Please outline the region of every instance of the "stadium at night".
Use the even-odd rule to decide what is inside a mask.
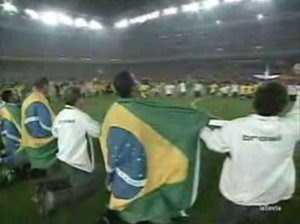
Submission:
[[[190,3],[186,1],[164,1],[155,2],[151,1],[89,1],[15,1],[13,7],[2,7],[1,15],[1,78],[17,76],[22,69],[22,75],[33,73],[49,72],[57,80],[65,72],[79,78],[84,72],[90,75],[96,74],[99,67],[109,77],[121,69],[129,67],[141,76],[155,76],[155,74],[179,77],[190,74],[200,76],[206,69],[210,71],[215,69],[215,63],[225,62],[232,69],[239,67],[241,73],[262,72],[266,63],[271,63],[275,70],[279,64],[294,64],[300,56],[299,41],[300,37],[299,26],[299,1],[265,0],[253,1],[209,1]],[[199,62],[205,65],[202,72],[196,69]],[[40,62],[33,66],[29,66],[35,62]],[[32,67],[39,69],[30,71]],[[249,64],[253,71],[248,69]]]
[[[300,221],[300,152],[300,0],[98,0],[0,0],[0,224],[72,223],[89,224],[295,224]]]

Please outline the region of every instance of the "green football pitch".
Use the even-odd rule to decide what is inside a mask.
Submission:
[[[0,188],[0,224],[72,224],[76,223],[81,224],[94,224],[97,218],[104,210],[105,204],[108,200],[108,196],[105,190],[105,176],[103,170],[98,179],[103,183],[96,194],[85,200],[74,203],[70,203],[56,211],[50,216],[46,218],[42,218],[37,215],[35,203],[30,200],[33,194],[33,185],[31,181],[18,181],[9,186]],[[191,223],[196,224],[214,224],[221,204],[221,197],[218,190],[218,185],[220,173],[224,156],[204,149],[202,152],[200,190],[197,202],[189,211]],[[181,98],[165,98],[161,100],[167,100],[183,106],[192,106],[200,110],[208,112],[218,117],[225,119],[233,119],[251,113],[251,101],[238,99],[209,97],[197,100],[189,97]],[[300,217],[300,174],[300,153],[296,152],[295,158],[297,169],[297,180],[298,180],[296,193],[288,207],[283,212],[284,220],[281,224],[294,224],[299,223]],[[107,110],[116,98],[111,96],[101,96],[97,97],[86,99],[85,109],[91,116],[101,122],[103,119]],[[62,106],[59,102],[54,107],[57,112]],[[98,151],[98,158],[100,156]]]

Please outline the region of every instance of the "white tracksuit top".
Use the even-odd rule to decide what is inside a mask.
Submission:
[[[52,131],[53,135],[58,139],[58,149],[57,158],[71,166],[90,173],[94,170],[94,153],[90,137],[99,137],[100,133],[100,127],[98,123],[85,113],[78,109],[70,106],[66,106],[57,116],[54,121]],[[88,146],[91,146],[90,150]]]
[[[227,157],[224,162],[220,182],[220,190],[224,197],[238,205],[251,206],[269,205],[274,204],[282,200],[286,200],[291,198],[295,190],[295,168],[293,158],[296,142],[300,141],[300,97],[298,93],[297,101],[290,112],[285,117],[265,117],[257,115],[252,115],[231,121],[221,128],[212,131],[207,127],[202,131],[201,136],[209,149],[223,153],[229,153],[231,157]]]

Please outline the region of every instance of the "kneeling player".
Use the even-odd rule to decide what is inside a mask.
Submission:
[[[17,95],[11,90],[5,90],[1,95],[1,97],[4,102],[0,109],[0,129],[1,135],[4,145],[4,149],[0,157],[0,165],[8,166],[12,168],[19,168],[26,164],[28,164],[28,160],[26,160],[26,156],[24,152],[17,152],[20,148],[21,142],[21,109],[19,105],[17,105],[18,99]]]
[[[68,201],[72,200],[76,200],[87,197],[96,190],[97,184],[95,172],[94,147],[91,138],[97,138],[100,134],[100,127],[98,123],[80,109],[82,105],[82,96],[79,88],[73,87],[67,89],[65,95],[65,107],[57,116],[54,121],[52,130],[53,136],[57,138],[58,144],[58,150],[57,157],[64,171],[62,179],[56,179],[46,182],[38,196],[39,198],[39,212],[44,215],[46,215],[58,206],[64,204]]]
[[[133,98],[133,91],[136,87],[134,76],[127,72],[122,72],[115,79],[114,83],[118,94],[121,98],[111,106],[104,120],[100,139],[102,152],[106,168],[108,189],[110,193],[109,210],[98,222],[102,224],[121,224],[125,223],[136,224],[172,223],[176,216],[177,223],[184,224],[183,211],[191,207],[195,201],[197,193],[199,180],[199,156],[200,150],[197,137],[200,129],[199,124],[205,125],[207,121],[206,115],[200,114],[195,110],[188,108],[183,108],[155,101],[142,100]],[[191,129],[187,132],[182,132],[183,125]],[[163,120],[168,120],[168,124],[163,124]],[[171,163],[166,162],[166,156]]]

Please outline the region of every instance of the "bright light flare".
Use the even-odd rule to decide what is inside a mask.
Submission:
[[[145,21],[156,19],[160,17],[160,11],[154,11],[154,12],[140,16],[130,19],[129,22],[131,24],[139,24],[137,23],[141,24],[147,22]]]
[[[251,0],[254,2],[262,2],[260,3],[266,2],[270,2],[272,0]]]
[[[203,9],[208,10],[212,9],[220,5],[220,1],[218,0],[204,0],[202,3],[202,5]]]
[[[72,26],[74,23],[74,21],[70,16],[60,13],[56,16],[58,16],[59,23],[60,23],[67,26]]]
[[[193,3],[182,5],[181,8],[183,12],[198,12],[200,9],[200,3],[196,2],[193,2]]]
[[[146,21],[145,18],[144,18],[141,16],[138,17],[132,18],[129,20],[130,25],[131,24],[144,23]]]
[[[2,10],[10,13],[16,13],[18,12],[18,8],[10,2],[5,1],[5,2],[1,4],[1,7],[4,9]]]
[[[244,1],[242,0],[223,0],[224,3],[238,3]]]
[[[129,26],[129,22],[128,19],[122,19],[124,20],[120,20],[119,22],[116,22],[114,26],[116,27],[114,28],[127,28]]]
[[[160,17],[160,11],[154,11],[154,12],[144,15],[146,17],[146,21],[156,19]]]
[[[163,9],[162,14],[163,16],[174,15],[178,13],[178,8],[176,7],[171,7]]]
[[[87,27],[88,25],[87,21],[85,19],[81,18],[78,18],[74,20],[74,22],[75,26],[79,28],[83,27]]]
[[[264,15],[263,14],[259,14],[255,17],[257,17],[257,20],[263,20],[264,19]]]
[[[49,12],[45,12],[41,13],[41,18],[42,22],[46,24],[47,25],[55,26],[59,24],[59,21],[58,16],[56,12],[48,11]]]
[[[103,29],[103,28],[102,24],[97,21],[93,20],[91,20],[88,25],[90,29],[97,30]]]
[[[219,25],[223,24],[222,23],[222,21],[220,20],[216,20],[216,24]]]
[[[39,13],[38,13],[35,11],[31,9],[25,9],[24,11],[26,15],[28,15],[31,19],[36,20],[38,20],[40,17]]]

